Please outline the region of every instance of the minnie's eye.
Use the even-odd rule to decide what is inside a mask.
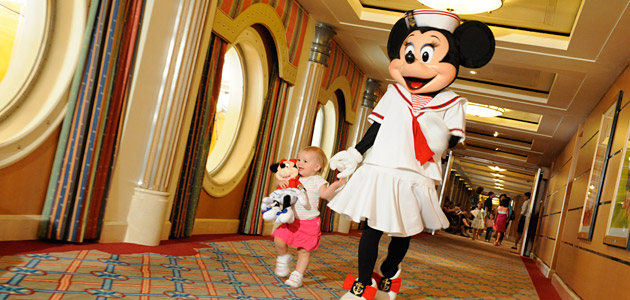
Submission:
[[[409,64],[410,64],[414,63],[416,59],[414,53],[415,48],[414,48],[413,44],[409,43],[406,47],[405,49],[405,53],[404,58],[405,56],[405,61]]]
[[[413,45],[414,44],[409,44],[405,49],[405,55],[408,55],[410,53],[413,55],[415,49]]]
[[[421,58],[421,60],[426,63],[427,63],[431,61],[433,57],[434,52],[434,48],[432,46],[428,45],[427,45],[423,47],[422,48],[420,52]]]

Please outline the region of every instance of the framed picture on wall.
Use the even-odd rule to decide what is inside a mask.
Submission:
[[[578,231],[578,238],[592,240],[593,231],[605,176],[614,134],[621,103],[623,92],[620,90],[617,101],[603,114],[597,138],[597,144],[592,163],[590,177],[588,183],[588,187],[583,207],[581,219]]]
[[[626,248],[630,248],[628,242],[630,231],[630,150],[628,146],[630,143],[630,130],[628,130],[625,139],[622,155],[622,165],[619,171],[616,184],[617,188],[611,203],[611,208],[607,225],[606,234],[604,238],[604,243],[614,246]],[[627,127],[630,128],[630,123]]]

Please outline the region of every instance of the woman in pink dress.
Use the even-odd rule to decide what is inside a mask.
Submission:
[[[497,214],[495,222],[493,229],[497,232],[496,239],[494,245],[499,247],[503,238],[504,232],[505,234],[508,219],[509,207],[508,209],[510,199],[506,197],[500,200],[500,205],[497,209]]]

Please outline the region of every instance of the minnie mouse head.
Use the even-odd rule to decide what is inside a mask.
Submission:
[[[435,94],[448,86],[455,80],[460,65],[470,68],[478,68],[489,62],[493,55],[495,46],[494,36],[486,25],[477,21],[467,21],[460,25],[460,18],[456,14],[445,11],[420,9],[407,12],[405,17],[398,20],[391,30],[388,42],[388,55],[391,61],[389,67],[390,75],[400,84],[413,94]]]

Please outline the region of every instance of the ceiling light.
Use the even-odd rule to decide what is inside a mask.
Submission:
[[[427,6],[434,9],[446,10],[458,14],[475,14],[492,11],[497,9],[501,7],[504,1],[500,0],[478,0],[474,1],[466,0],[417,0]]]
[[[476,75],[477,73],[477,71],[471,70],[468,72],[473,75]]]
[[[495,183],[495,186],[500,187],[505,185],[499,183]]]
[[[497,166],[489,166],[489,168],[496,172],[500,172],[505,171],[507,170],[501,168]]]
[[[499,149],[500,148],[495,148],[495,151],[498,151]]]
[[[505,175],[500,174],[496,173],[492,173],[490,174],[496,177],[505,177]]]
[[[499,107],[469,102],[467,106],[467,110],[466,113],[469,114],[480,117],[495,117],[503,114],[505,110],[505,109]]]
[[[499,182],[503,182],[505,181],[497,178],[493,178],[494,181]]]
[[[499,134],[496,130],[493,135],[494,137],[498,137]]]

